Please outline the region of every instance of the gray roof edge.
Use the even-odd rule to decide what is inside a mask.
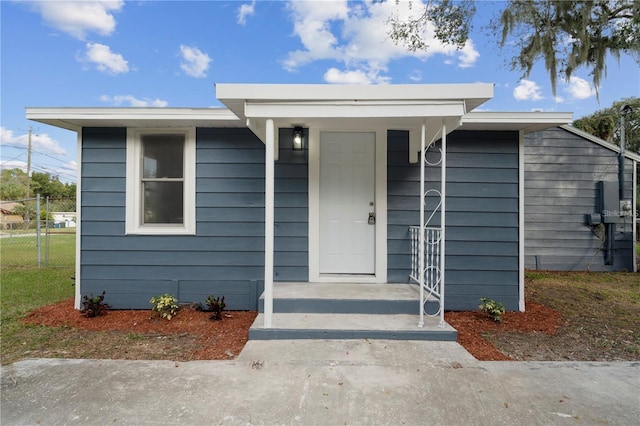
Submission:
[[[620,147],[596,136],[576,128],[568,124],[559,126],[559,127],[576,135],[584,138],[590,141],[600,145],[608,149],[617,153],[621,151]],[[625,150],[625,157],[636,161],[640,161],[640,154],[636,153],[632,151]]]

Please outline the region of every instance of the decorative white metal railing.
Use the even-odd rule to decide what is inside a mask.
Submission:
[[[425,141],[426,125],[422,125],[421,144],[420,185],[420,226],[410,226],[411,244],[411,269],[410,278],[418,283],[420,288],[419,327],[424,327],[424,315],[440,318],[440,326],[444,326],[444,317],[445,233],[446,150],[446,126],[443,121],[441,134],[442,148],[435,148],[435,141],[431,141],[427,146]],[[440,189],[431,189],[425,190],[425,166],[434,167],[440,166]],[[438,212],[440,221],[439,226],[432,226],[431,221]],[[426,204],[430,200],[430,207]]]
[[[424,260],[422,269],[423,285],[424,292],[422,300],[422,308],[425,315],[436,317],[440,314],[441,307],[439,302],[441,298],[441,275],[440,271],[441,255],[441,229],[438,227],[424,227]],[[420,283],[420,272],[421,268],[419,259],[420,253],[419,247],[420,243],[420,226],[410,226],[411,242],[411,271],[410,278],[419,283]],[[428,302],[436,302],[435,312],[429,312],[427,305]]]

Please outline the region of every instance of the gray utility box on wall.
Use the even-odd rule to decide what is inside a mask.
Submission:
[[[599,199],[598,212],[600,212],[602,216],[602,223],[618,223],[622,222],[620,209],[619,186],[618,182],[614,181],[598,181],[599,193]]]

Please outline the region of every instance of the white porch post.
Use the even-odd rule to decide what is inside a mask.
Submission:
[[[426,125],[423,121],[421,128],[421,148],[419,157],[420,165],[420,219],[418,251],[419,283],[420,291],[419,289],[420,299],[419,320],[418,327],[424,327],[424,298],[425,262],[425,241],[424,237],[425,229],[425,171]]]
[[[440,254],[441,258],[440,269],[441,267],[440,278],[440,296],[439,300],[440,304],[440,327],[444,326],[444,309],[445,287],[445,262],[446,258],[445,253],[445,246],[446,238],[445,227],[446,223],[445,219],[446,215],[446,173],[447,163],[446,159],[447,151],[447,130],[445,121],[443,118],[442,125],[442,136],[441,179],[441,250]]]
[[[274,123],[272,119],[266,119],[265,163],[265,254],[264,271],[265,275],[264,280],[264,328],[272,328],[273,306],[273,287],[274,265],[274,167],[275,155],[274,151],[275,143],[275,134]]]

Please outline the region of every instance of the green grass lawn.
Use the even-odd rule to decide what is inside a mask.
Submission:
[[[1,302],[0,317],[1,329],[0,333],[1,363],[6,364],[21,358],[44,341],[55,337],[57,329],[46,327],[29,326],[17,321],[22,317],[38,307],[50,304],[72,297],[75,291],[72,279],[74,272],[74,267],[58,268],[21,268],[1,267],[0,272],[0,288]]]
[[[35,235],[23,236],[16,236],[9,238],[5,237],[0,240],[0,263],[4,266],[37,266],[37,241]],[[41,265],[58,266],[74,266],[75,262],[75,248],[76,238],[75,234],[66,234],[52,233],[47,239],[44,234],[41,238]]]

